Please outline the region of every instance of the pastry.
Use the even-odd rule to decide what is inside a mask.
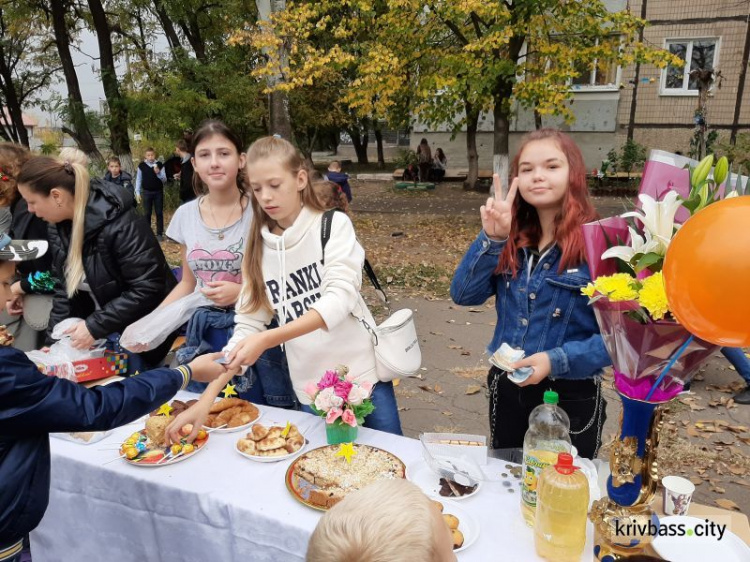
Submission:
[[[443,518],[446,523],[451,530],[455,530],[458,529],[459,523],[459,521],[457,517],[453,515],[449,514],[443,514]]]
[[[6,326],[0,324],[0,346],[12,346],[14,342],[14,336],[8,332]]]
[[[218,413],[228,409],[234,407],[242,406],[246,404],[249,405],[250,403],[244,400],[237,398],[223,398],[211,406],[209,413]]]
[[[453,549],[457,549],[463,546],[464,541],[464,537],[462,532],[457,529],[452,529],[451,531],[453,542]]]
[[[290,428],[285,438],[283,435],[285,427],[277,426],[267,427],[260,424],[255,424],[245,438],[238,441],[237,446],[240,451],[249,455],[260,457],[277,457],[286,456],[297,451],[304,445],[305,441],[295,425],[290,424]]]
[[[405,467],[402,462],[389,452],[366,445],[353,444],[356,451],[350,463],[338,454],[339,446],[328,446],[313,450],[303,455],[294,465],[294,473],[296,477],[304,480],[317,487],[311,490],[307,499],[312,504],[326,508],[332,507],[349,493],[360,489],[378,480],[385,479],[405,478]]]
[[[443,504],[441,502],[434,500],[432,500],[433,503],[438,509],[441,513],[443,512],[444,508]]]
[[[164,447],[167,443],[167,439],[165,433],[166,428],[173,420],[172,416],[155,416],[147,418],[145,426],[146,434],[153,445],[157,447]]]

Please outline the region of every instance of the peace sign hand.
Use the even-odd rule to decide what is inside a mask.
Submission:
[[[486,204],[480,207],[480,214],[483,228],[488,237],[495,240],[503,240],[508,238],[512,223],[512,209],[518,187],[518,178],[514,178],[507,195],[503,200],[502,195],[497,198],[488,198]],[[501,190],[500,179],[498,175],[494,173],[493,180],[495,194],[501,194]]]

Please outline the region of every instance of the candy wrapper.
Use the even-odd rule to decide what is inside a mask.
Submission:
[[[632,318],[628,313],[633,310],[634,304],[629,302],[612,302],[602,299],[592,304],[606,348],[613,362],[616,375],[615,382],[619,391],[631,398],[644,400],[656,380],[678,350],[690,336],[689,332],[677,322],[660,321],[643,324]],[[694,338],[671,367],[649,401],[660,402],[669,400],[678,394],[702,364],[719,346]]]

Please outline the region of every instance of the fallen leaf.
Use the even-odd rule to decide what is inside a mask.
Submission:
[[[723,488],[719,487],[713,487],[712,486],[711,491],[714,492],[721,494],[723,494],[727,491]]]
[[[424,391],[429,392],[433,391],[432,390],[432,388],[426,385],[420,385],[417,387]]]
[[[745,469],[740,466],[736,465],[733,465],[729,467],[730,472],[736,476],[745,475],[746,472]]]
[[[472,354],[468,351],[462,351],[461,354],[463,356],[469,356]]]
[[[393,382],[393,386],[396,387],[400,385],[400,379],[395,379],[391,382]]]
[[[717,505],[725,509],[732,510],[740,511],[739,507],[736,503],[728,499],[723,498],[714,500]]]
[[[695,486],[698,486],[703,483],[703,481],[700,477],[696,477],[694,476],[689,479]]]
[[[687,434],[692,437],[702,437],[702,436],[693,426],[687,428]]]
[[[440,384],[435,384],[434,387],[434,391],[439,394],[442,393],[442,388]]]
[[[749,428],[745,426],[727,426],[727,430],[740,434],[743,433],[750,431],[750,428]]]
[[[453,414],[452,412],[448,411],[442,411],[443,415],[448,416],[452,416]]]
[[[734,440],[728,439],[729,438],[724,438],[718,440],[714,442],[718,445],[733,445],[735,444]]]
[[[463,346],[457,345],[449,345],[448,348],[451,349],[456,350],[463,349]]]
[[[465,394],[467,395],[471,395],[479,393],[481,390],[481,386],[477,385],[471,385],[467,387]]]

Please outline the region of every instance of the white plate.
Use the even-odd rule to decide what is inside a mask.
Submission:
[[[708,560],[719,560],[723,562],[747,562],[750,558],[750,547],[743,542],[737,535],[726,529],[720,541],[717,536],[700,537],[696,536],[660,536],[654,539],[652,545],[655,551],[663,558],[675,562],[704,562]],[[694,529],[696,525],[705,525],[705,519],[687,516],[668,516],[660,519],[660,524],[683,525],[685,530]]]
[[[295,457],[305,450],[309,442],[304,435],[300,433],[304,440],[302,447],[296,451],[282,456],[272,456],[268,457],[251,455],[240,450],[238,446],[239,439],[235,444],[235,450],[241,455],[246,458],[256,462],[269,463],[277,462],[287,460]],[[268,422],[268,426],[272,427],[274,426],[285,427],[287,422]]]
[[[456,516],[459,520],[458,530],[464,535],[464,544],[459,548],[454,550],[455,553],[462,552],[471,546],[477,539],[480,533],[480,525],[473,515],[470,514],[454,502],[442,498],[438,501],[443,504],[444,508],[442,513]]]
[[[237,432],[242,431],[250,427],[261,419],[263,415],[263,412],[257,404],[253,404],[258,410],[258,417],[243,425],[231,428],[226,427],[218,429],[214,429],[204,425],[202,429],[209,430],[213,433],[233,433]]]
[[[424,461],[418,461],[407,467],[407,479],[415,484],[429,496],[442,502],[444,500],[455,501],[459,501],[476,496],[482,488],[482,482],[480,481],[473,493],[458,497],[453,496],[449,497],[441,496],[439,492],[441,487],[439,482],[440,476],[433,472]]]

